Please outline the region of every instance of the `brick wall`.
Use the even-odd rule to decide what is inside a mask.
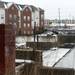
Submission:
[[[0,31],[1,29],[0,34],[0,46],[1,44],[0,49],[0,59],[1,63],[0,68],[0,75],[14,75],[15,73],[15,37],[14,30],[12,26],[13,25],[6,25],[2,24],[4,25],[0,25]]]

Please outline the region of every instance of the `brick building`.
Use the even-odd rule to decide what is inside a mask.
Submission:
[[[23,10],[21,12],[21,32],[22,34],[26,34],[30,35],[32,32],[32,28],[31,24],[32,20],[31,22],[32,17],[31,19],[32,12],[32,8],[31,10],[30,6],[24,6]]]
[[[34,7],[36,6],[28,5],[24,5],[7,2],[4,2],[0,1],[0,24],[3,24],[1,23],[6,24],[10,24],[14,25],[16,35],[32,35],[33,34],[34,26],[34,22],[37,22],[35,23],[36,31],[41,32],[44,28],[44,10],[40,8]]]

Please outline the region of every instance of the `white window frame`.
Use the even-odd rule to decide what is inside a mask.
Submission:
[[[1,19],[4,19],[4,15],[2,13],[1,15]]]
[[[24,16],[24,20],[26,20],[26,16]]]
[[[26,27],[26,23],[24,23],[24,27]]]
[[[27,20],[30,21],[30,16],[27,16]]]
[[[28,23],[28,27],[30,27],[30,23]]]

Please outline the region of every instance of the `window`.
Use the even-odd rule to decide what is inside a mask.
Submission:
[[[16,25],[16,23],[13,24]]]
[[[9,14],[9,18],[12,18],[12,14]]]
[[[12,7],[12,10],[14,10],[14,7]]]
[[[4,19],[4,17],[1,17],[1,19]]]
[[[14,20],[18,19],[17,18],[17,15],[14,15]]]
[[[24,20],[26,20],[26,16],[24,16]]]
[[[28,27],[30,27],[30,24],[28,24]]]
[[[1,18],[2,19],[4,19],[4,15],[2,13]]]
[[[26,23],[24,23],[24,27],[26,27]]]
[[[28,15],[27,20],[30,21],[30,16],[29,17]]]
[[[39,24],[38,21],[36,26],[40,27],[39,26]]]

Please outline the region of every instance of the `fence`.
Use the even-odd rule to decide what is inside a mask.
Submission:
[[[40,66],[36,63],[32,63],[28,64],[25,64],[23,68],[23,70],[22,68],[20,73],[20,69],[18,75],[74,75],[74,69],[65,68],[61,69],[63,68],[52,68]]]
[[[41,64],[42,64],[42,51],[40,50],[34,50],[36,51],[30,50],[18,49],[16,51],[16,59],[23,59],[28,60],[32,60]]]

